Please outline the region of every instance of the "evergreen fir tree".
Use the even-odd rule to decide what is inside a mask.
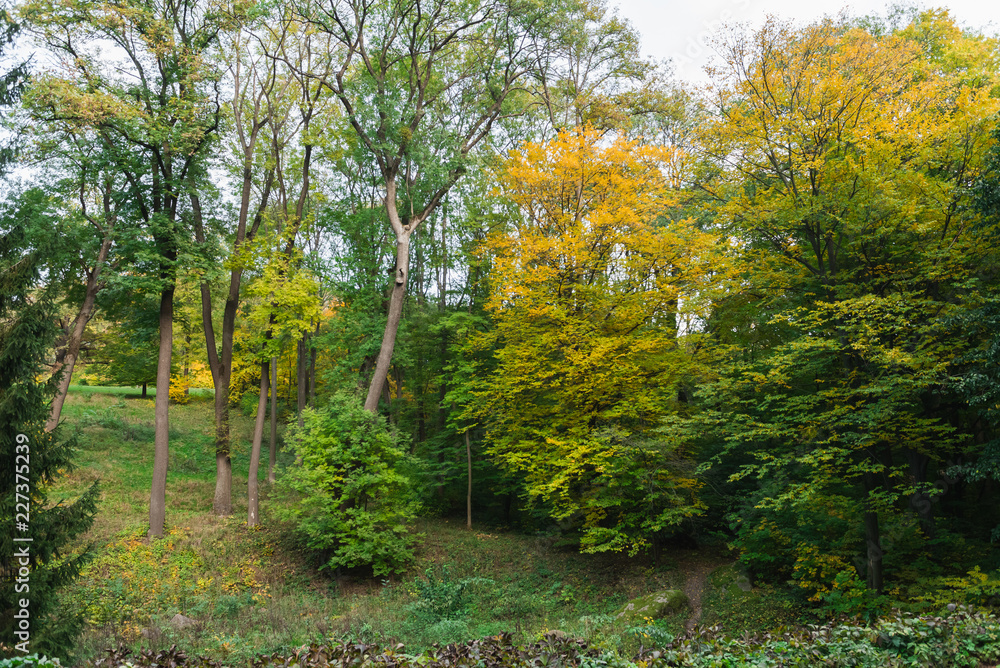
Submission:
[[[66,551],[71,542],[92,525],[98,496],[97,482],[73,503],[51,502],[48,490],[57,476],[70,468],[73,440],[60,441],[58,433],[44,430],[58,378],[37,381],[47,373],[43,362],[56,336],[53,300],[39,286],[40,265],[48,249],[30,246],[22,217],[30,214],[30,208],[11,209],[0,217],[0,527],[0,656],[22,656],[25,651],[67,658],[81,623],[58,608],[56,592],[76,577],[88,556],[88,550]],[[26,63],[0,74],[0,107],[16,104],[27,77]],[[4,9],[0,7],[0,53],[11,45],[19,29]],[[12,146],[0,146],[0,177],[15,156]],[[17,515],[25,498],[30,499],[26,521]],[[26,624],[26,636],[16,634]],[[25,612],[20,603],[28,604]]]
[[[72,439],[60,441],[59,430],[47,433],[44,429],[57,380],[56,376],[40,382],[36,378],[45,374],[44,357],[53,344],[56,332],[51,299],[37,288],[40,259],[44,256],[45,248],[24,249],[25,236],[18,220],[0,219],[0,462],[0,520],[4,528],[0,542],[0,655],[21,656],[22,649],[66,658],[81,624],[57,606],[56,592],[76,577],[88,556],[88,550],[66,552],[67,546],[92,525],[99,491],[95,482],[76,502],[51,502],[48,489],[57,477],[71,468]],[[25,637],[16,634],[23,624],[22,600],[27,602],[28,645],[17,646]],[[27,522],[19,516],[18,491],[31,498]],[[28,561],[27,579],[21,568]]]

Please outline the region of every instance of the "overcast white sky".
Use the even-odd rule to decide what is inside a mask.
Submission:
[[[874,13],[883,14],[890,3],[883,0],[858,0],[852,3],[840,0],[607,0],[610,6],[618,6],[620,15],[628,19],[641,32],[643,53],[658,59],[668,58],[672,60],[677,78],[690,81],[704,81],[703,69],[712,52],[705,44],[705,39],[716,32],[723,22],[737,22],[759,27],[768,14],[805,23],[827,14],[833,15],[846,8],[851,15],[860,16]],[[927,0],[911,3],[921,7],[947,7],[960,24],[995,34],[1000,28],[1000,8],[994,0]]]

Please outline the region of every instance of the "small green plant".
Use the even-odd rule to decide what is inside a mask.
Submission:
[[[17,656],[5,659],[0,659],[0,668],[61,668],[61,664],[57,658],[49,658],[45,656],[40,657],[36,654],[22,656]]]
[[[216,600],[215,607],[216,613],[229,618],[234,618],[242,611],[254,605],[254,600],[252,592],[246,591],[238,595],[222,595]]]
[[[641,646],[648,647],[665,647],[674,641],[674,635],[661,625],[652,620],[647,624],[626,629],[625,634],[635,639]]]
[[[427,569],[424,579],[418,578],[413,582],[418,599],[406,609],[424,624],[434,624],[444,620],[454,620],[464,616],[470,603],[470,589],[479,585],[494,585],[493,580],[477,577],[454,579],[447,564],[443,565],[440,575],[435,575],[434,569]]]
[[[22,656],[17,656],[5,659],[0,659],[0,668],[62,668],[61,664],[57,658],[49,658],[45,656],[40,657],[36,654]]]

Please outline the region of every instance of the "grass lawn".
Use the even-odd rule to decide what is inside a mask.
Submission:
[[[521,641],[531,641],[547,630],[558,629],[629,653],[638,643],[615,614],[628,599],[657,590],[683,587],[685,576],[675,565],[691,553],[666,554],[659,569],[646,560],[613,555],[584,555],[556,545],[554,538],[519,534],[478,526],[469,532],[461,521],[432,518],[421,520],[414,529],[422,535],[417,563],[406,575],[374,580],[361,573],[335,574],[317,570],[310,556],[269,513],[273,500],[265,482],[261,502],[262,526],[252,531],[246,528],[246,480],[252,419],[232,411],[234,516],[220,519],[212,514],[215,467],[211,402],[206,397],[171,406],[166,538],[150,543],[145,539],[153,454],[153,400],[134,400],[93,386],[71,392],[64,409],[63,434],[77,434],[76,469],[67,475],[52,495],[72,497],[99,478],[103,495],[95,525],[81,542],[92,543],[95,557],[76,584],[63,595],[63,604],[82,613],[88,622],[78,648],[78,659],[92,657],[103,648],[116,644],[158,649],[175,644],[191,652],[239,662],[262,652],[282,651],[332,637],[350,637],[385,643],[405,643],[410,652],[434,643],[461,641],[509,630]],[[168,622],[178,612],[198,622],[185,630],[173,630]],[[664,629],[680,631],[685,615],[663,621]],[[266,476],[266,453],[260,475],[263,484]],[[289,457],[282,452],[278,464],[287,464]]]
[[[83,396],[95,394],[111,395],[129,398],[142,398],[142,390],[141,386],[132,387],[114,386],[80,385],[70,385],[69,390],[72,395],[78,395]],[[214,388],[190,388],[189,392],[194,397],[210,397],[214,396]],[[157,395],[155,386],[147,386],[147,398],[153,398]]]

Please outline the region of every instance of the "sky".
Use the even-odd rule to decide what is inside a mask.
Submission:
[[[641,34],[643,54],[659,59],[671,59],[677,79],[701,83],[706,79],[703,70],[713,53],[706,41],[725,23],[744,23],[754,27],[760,26],[768,15],[803,23],[828,15],[835,15],[845,8],[852,17],[884,13],[890,3],[883,0],[859,0],[847,3],[843,0],[607,0],[610,6],[618,6],[620,15],[628,19]],[[992,0],[928,0],[914,3],[917,7],[946,7],[959,24],[993,34],[1000,31],[1000,7]]]

